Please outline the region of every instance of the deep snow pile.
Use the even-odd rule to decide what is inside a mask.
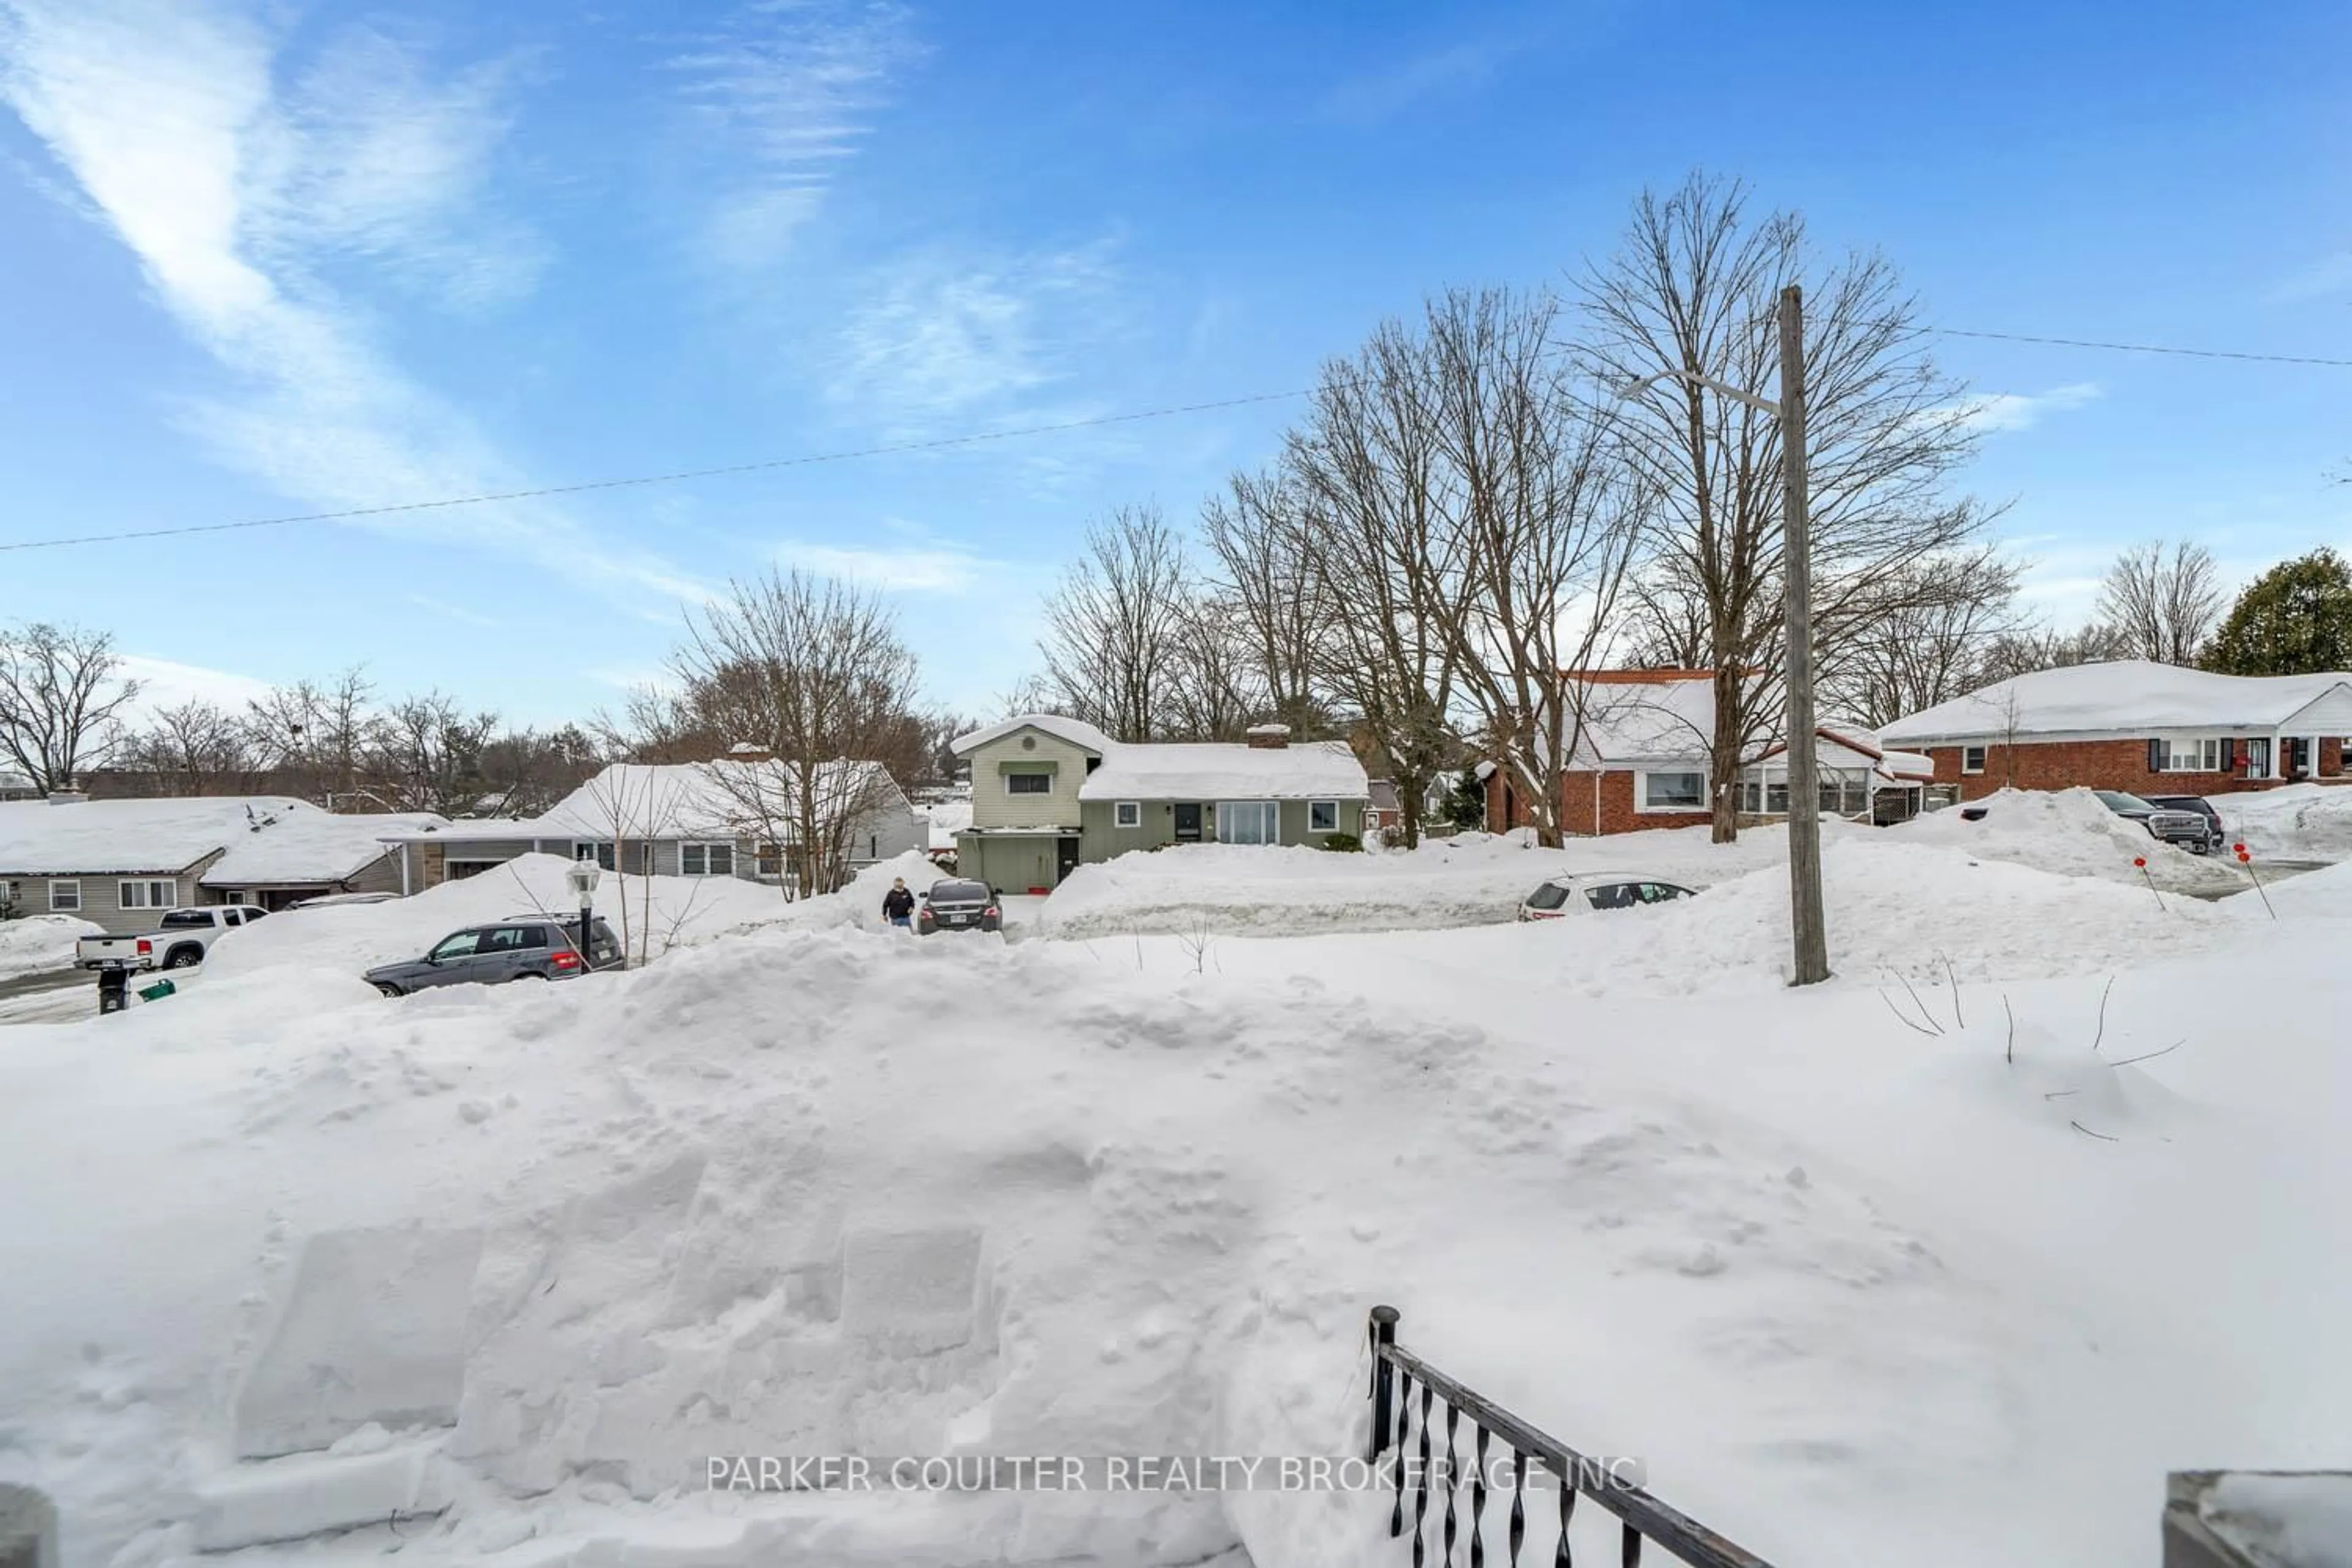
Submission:
[[[1954,847],[1983,858],[2011,861],[2059,874],[2140,884],[2143,877],[2134,859],[2146,859],[2147,874],[2161,889],[2189,894],[2228,894],[2251,885],[2228,857],[2200,857],[2152,838],[2142,826],[2112,812],[2087,788],[2057,791],[2004,790],[1962,807],[1948,807],[1884,830],[1894,842]],[[1981,807],[1986,814],[1978,821],[1966,820],[1961,811]]]
[[[2352,786],[2290,784],[2269,791],[2227,793],[2211,797],[2233,842],[2242,842],[2256,858],[2327,861],[2352,859]]]
[[[1077,939],[1130,932],[1248,931],[1261,934],[1428,929],[1510,921],[1518,904],[1547,877],[1566,870],[1626,871],[1679,879],[1697,888],[1785,859],[1785,829],[1747,832],[1732,846],[1713,845],[1705,830],[1660,830],[1570,842],[1559,849],[1540,849],[1528,836],[1470,834],[1429,841],[1412,850],[1347,854],[1301,847],[1185,845],[1081,867],[1054,891],[1036,925],[1041,934]],[[1855,830],[1832,823],[1831,836]]]
[[[298,966],[356,975],[378,964],[419,955],[449,932],[467,925],[538,912],[568,913],[567,862],[557,856],[525,856],[475,877],[446,883],[404,900],[283,911],[217,941],[206,961],[205,984],[266,968]],[[923,888],[939,874],[923,856],[912,853],[861,872],[841,894],[788,902],[776,887],[732,878],[604,876],[595,895],[595,910],[625,942],[632,962],[641,962],[733,931],[779,925],[806,930],[849,924],[881,930],[880,902],[894,876]]]
[[[736,1497],[702,1489],[714,1454],[1348,1454],[1362,1441],[1364,1310],[1396,1302],[1410,1345],[1588,1452],[1643,1455],[1655,1490],[1770,1560],[1821,1568],[1884,1563],[1894,1540],[1907,1568],[2137,1568],[2167,1468],[2340,1463],[2352,1269],[2325,1198],[2352,1178],[2352,1070],[2334,1037],[2352,992],[2332,927],[2249,928],[2200,904],[2176,917],[2186,941],[2107,986],[2104,951],[2073,978],[1892,989],[1900,1024],[1851,944],[1830,986],[1792,993],[1763,966],[1769,871],[1678,905],[1528,928],[1221,943],[1234,963],[1194,970],[1171,938],[1143,939],[1134,966],[1078,943],[903,941],[852,930],[759,930],[677,949],[646,969],[549,988],[452,989],[395,1002],[295,966],[219,973],[173,1002],[75,1026],[16,1030],[0,1058],[0,1190],[70,1195],[0,1207],[9,1308],[0,1339],[0,1470],[60,1500],[70,1568],[140,1568],[278,1534],[360,1526],[269,1560],[323,1563],[394,1549],[412,1561],[530,1564],[1200,1563],[1243,1545],[1258,1568],[1330,1568],[1385,1559],[1386,1498],[1350,1495]],[[2012,923],[2001,963],[2109,926],[2134,941],[2126,889],[1913,847],[1839,842],[1828,858],[1832,936],[1926,951],[1965,922]],[[1696,973],[1756,953],[1718,997],[1649,997],[1596,970],[1592,998],[1548,984],[1529,955],[1590,941],[1675,953]],[[2296,998],[2249,1028],[2244,996]]]
[[[0,980],[65,967],[72,963],[76,942],[84,936],[102,934],[102,927],[72,915],[37,914],[0,921]]]

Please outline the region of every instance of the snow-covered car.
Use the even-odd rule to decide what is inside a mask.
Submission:
[[[2094,792],[2104,805],[2119,816],[2140,823],[2152,837],[2202,854],[2215,845],[2218,824],[2191,810],[2169,809],[2127,792],[2099,790]]]
[[[1694,889],[1664,878],[1647,874],[1580,872],[1548,879],[1518,906],[1516,919],[1521,922],[1561,918],[1574,913],[1621,909],[1693,897]]]
[[[77,943],[76,966],[85,969],[179,969],[202,963],[211,943],[225,932],[264,918],[268,911],[253,906],[210,906],[173,910],[160,918],[157,931],[144,935],[85,937]]]

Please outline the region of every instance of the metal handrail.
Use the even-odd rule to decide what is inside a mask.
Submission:
[[[1420,1563],[1429,1505],[1432,1396],[1442,1396],[1445,1405],[1445,1493],[1443,1523],[1449,1563],[1456,1532],[1454,1454],[1459,1419],[1468,1415],[1475,1436],[1470,1518],[1472,1563],[1483,1563],[1482,1520],[1487,1489],[1486,1458],[1491,1439],[1498,1438],[1513,1451],[1513,1482],[1507,1540],[1511,1563],[1517,1563],[1525,1530],[1524,1494],[1527,1462],[1534,1459],[1560,1480],[1559,1538],[1554,1563],[1569,1563],[1567,1535],[1577,1496],[1590,1496],[1622,1525],[1622,1557],[1626,1568],[1638,1564],[1643,1542],[1651,1542],[1678,1556],[1691,1568],[1771,1568],[1770,1564],[1631,1483],[1594,1478],[1608,1474],[1605,1467],[1447,1375],[1396,1342],[1397,1309],[1378,1305],[1370,1312],[1372,1428],[1369,1458],[1377,1461],[1392,1447],[1398,1454],[1396,1497],[1389,1529],[1392,1538],[1405,1534],[1406,1465],[1402,1462],[1412,1422],[1414,1383],[1421,1389],[1420,1474],[1412,1519],[1416,1563]]]

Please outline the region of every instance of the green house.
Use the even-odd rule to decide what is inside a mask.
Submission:
[[[1337,835],[1362,837],[1370,790],[1367,774],[1348,746],[1339,742],[1290,743],[1286,726],[1267,724],[1249,731],[1246,743],[1121,743],[1082,721],[1029,713],[961,737],[950,747],[970,766],[972,791],[972,825],[957,835],[958,871],[1006,891],[1049,891],[1080,864],[1106,861],[1122,853],[1190,843],[1316,846]]]

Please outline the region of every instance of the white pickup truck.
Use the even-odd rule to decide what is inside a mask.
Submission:
[[[201,964],[211,943],[226,931],[264,918],[268,911],[254,906],[207,906],[170,910],[161,918],[157,931],[142,935],[87,937],[77,942],[76,966],[87,970],[125,969],[129,970],[177,969]]]

